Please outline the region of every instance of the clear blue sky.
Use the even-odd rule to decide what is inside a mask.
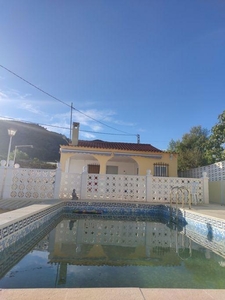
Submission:
[[[136,142],[136,134],[140,134],[142,143],[149,143],[163,150],[167,148],[171,139],[178,140],[194,126],[200,125],[210,130],[217,122],[217,117],[225,108],[225,0],[82,0],[53,1],[47,0],[34,1],[28,0],[0,0],[0,64],[67,104],[62,104],[36,89],[4,69],[0,66],[0,116],[69,128],[70,120],[70,104],[83,113],[73,111],[73,121],[80,122],[80,129],[85,130],[117,134],[122,133],[110,127],[135,135],[133,136],[102,135],[80,131],[80,139],[98,139],[114,141]],[[63,130],[47,127],[51,130],[63,133],[69,137],[69,130]],[[107,127],[89,118],[85,114],[109,126]]]

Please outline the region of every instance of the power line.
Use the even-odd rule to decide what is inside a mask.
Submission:
[[[135,134],[126,134],[120,133],[122,134],[112,133],[107,133],[92,131],[85,130],[81,130],[79,131],[90,133],[103,134],[112,135],[127,136],[138,136]]]
[[[19,122],[23,122],[25,123],[32,124],[36,125],[36,124],[40,125],[45,126],[56,128],[69,130],[71,128],[67,127],[59,126],[55,125],[51,125],[42,123],[36,123],[28,121],[15,119],[16,118],[12,118],[1,116],[0,117],[2,119],[6,119],[7,121],[7,119]],[[129,136],[138,136],[135,134],[128,134],[106,133],[94,131],[82,130],[79,131],[84,132],[97,134],[108,135]]]
[[[37,86],[28,81],[15,73],[7,68],[1,65],[0,66],[1,67],[12,74],[25,82],[33,87],[37,89],[43,93],[56,100],[69,107],[71,106],[65,102],[64,102],[61,100],[52,95],[47,92],[46,92]]]
[[[102,124],[102,125],[122,133],[130,135],[130,134],[126,132],[113,127],[102,122],[90,116],[75,108],[71,105],[70,105],[56,97],[45,91],[34,84],[25,79],[14,72],[12,71],[0,64],[0,67],[4,69],[15,76],[22,80],[33,87],[50,97],[59,102],[67,106],[89,118],[93,120],[98,123]]]
[[[115,128],[100,121],[96,120],[96,119],[91,117],[84,113],[73,107],[71,108],[77,111],[87,117],[105,126],[114,130],[118,131],[119,132],[123,132],[121,133],[128,134],[128,135],[130,134],[126,132]]]

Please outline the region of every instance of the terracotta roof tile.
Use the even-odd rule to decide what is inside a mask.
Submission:
[[[78,146],[75,147],[79,147],[95,148],[104,149],[109,149],[122,150],[135,151],[154,152],[164,152],[159,149],[156,148],[150,144],[127,143],[119,142],[108,142],[100,140],[87,141],[85,140],[79,140],[78,142]]]

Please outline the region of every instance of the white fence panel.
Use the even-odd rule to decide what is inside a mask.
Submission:
[[[204,188],[203,183],[203,179],[201,178],[194,178],[196,179],[191,178],[187,178],[167,177],[156,177],[152,176],[152,201],[155,202],[168,202],[170,201],[170,197],[171,189],[174,187],[185,187],[189,190],[192,195],[196,197],[198,203],[200,203],[204,202],[204,195],[203,190]]]
[[[81,182],[82,174],[72,173],[67,173],[63,172],[61,178],[61,182],[59,196],[60,199],[72,199],[72,194],[74,188],[77,196],[80,200],[81,196]]]
[[[56,170],[29,169],[24,169],[20,168],[16,169],[14,168],[12,169],[8,169],[8,172],[12,171],[11,176],[11,185],[9,182],[10,188],[8,198],[30,199],[53,199],[54,195],[55,179]]]
[[[117,175],[105,174],[104,175],[98,174],[87,174],[86,197],[86,199],[91,199],[114,200],[121,200],[142,201],[146,201],[146,176],[121,175]]]
[[[206,166],[195,168],[185,171],[184,171],[179,174],[183,177],[187,177],[198,178],[202,177],[203,172],[206,172],[208,177],[209,177],[209,181],[218,181],[225,180],[225,161],[221,161],[223,162],[219,162]]]
[[[25,169],[5,168],[6,175],[3,177],[4,171],[1,172],[0,176],[5,178],[5,184],[2,188],[1,197],[3,199],[11,198],[12,199],[72,199],[72,193],[75,188],[77,198],[83,200],[107,200],[143,202],[158,202],[165,203],[170,201],[171,191],[173,187],[184,187],[188,189],[197,203],[208,203],[208,179],[204,174],[204,178],[157,177],[153,176],[148,172],[147,176],[124,175],[102,174],[89,174],[84,172],[82,174],[62,172],[60,168],[54,170],[32,169]]]

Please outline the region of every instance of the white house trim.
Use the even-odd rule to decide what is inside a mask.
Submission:
[[[150,158],[161,159],[162,157],[162,155],[150,154],[145,154],[127,153],[121,153],[115,152],[117,153],[111,152],[103,152],[83,150],[79,150],[65,149],[61,149],[61,152],[64,153],[72,153],[87,154],[96,155],[113,156],[117,156],[134,157],[146,157]]]

